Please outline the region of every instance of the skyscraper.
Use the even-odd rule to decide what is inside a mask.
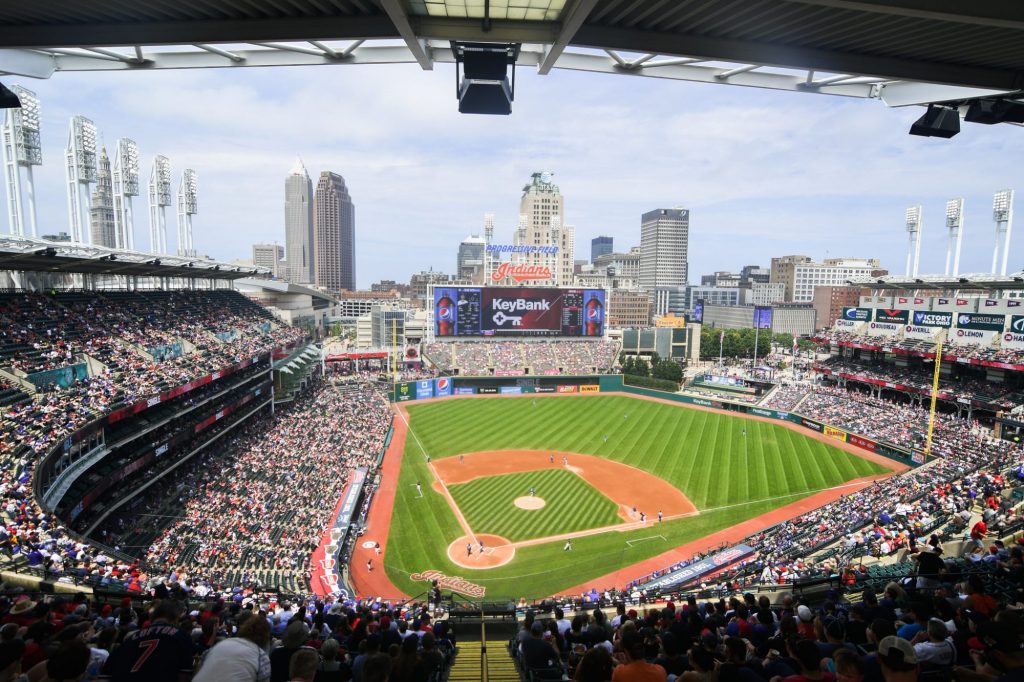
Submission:
[[[253,244],[252,249],[253,265],[269,269],[272,275],[279,276],[279,265],[284,256],[284,249],[281,245],[275,244]]]
[[[285,240],[287,267],[285,278],[296,283],[313,283],[313,267],[312,248],[313,244],[312,183],[301,160],[297,159],[285,182]]]
[[[99,160],[96,179],[96,186],[92,194],[89,211],[91,240],[92,245],[114,248],[116,244],[111,164],[105,147],[103,146]]]
[[[686,285],[688,280],[688,245],[689,211],[685,209],[674,208],[672,209],[657,209],[643,214],[641,222],[640,266],[639,283],[642,288],[652,291],[657,288],[673,287]]]
[[[343,177],[330,171],[325,171],[320,174],[314,197],[314,281],[316,285],[332,291],[355,290],[354,225],[354,207]]]
[[[552,184],[552,172],[537,172],[532,174],[530,183],[524,186],[520,207],[520,221],[514,237],[514,245],[519,246],[539,247],[531,252],[518,252],[513,254],[513,263],[550,268],[552,277],[547,281],[539,280],[534,283],[559,286],[572,286],[574,273],[575,237],[574,227],[564,225],[564,200],[557,185]]]
[[[591,257],[590,262],[594,263],[598,257],[607,254],[613,253],[613,238],[608,236],[599,236],[592,239],[591,244]]]
[[[485,254],[486,242],[484,238],[474,235],[468,237],[461,242],[458,250],[456,276],[457,278],[467,280],[474,284],[484,284],[483,280],[485,268]]]

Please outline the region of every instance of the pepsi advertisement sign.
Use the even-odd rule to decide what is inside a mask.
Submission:
[[[872,311],[870,308],[848,307],[843,307],[842,319],[850,321],[869,321],[872,315]]]
[[[434,397],[447,397],[452,395],[452,380],[447,377],[442,377],[434,380]]]

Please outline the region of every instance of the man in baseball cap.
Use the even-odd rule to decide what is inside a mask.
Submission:
[[[917,678],[917,658],[913,645],[905,639],[895,636],[887,636],[878,644],[877,658],[886,682],[914,682]]]

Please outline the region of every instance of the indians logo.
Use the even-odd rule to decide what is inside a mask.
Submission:
[[[437,570],[428,570],[421,573],[414,573],[409,576],[412,581],[432,581],[437,580],[439,588],[446,589],[472,597],[481,598],[485,596],[485,587],[472,583],[459,576],[450,577]]]
[[[551,270],[548,266],[521,264],[515,265],[507,261],[501,263],[496,270],[492,273],[491,277],[494,282],[498,282],[507,277],[511,278],[515,282],[520,282],[528,280],[544,280],[553,278]]]

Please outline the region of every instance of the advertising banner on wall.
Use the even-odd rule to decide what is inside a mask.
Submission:
[[[599,385],[580,385],[579,390],[580,393],[596,393],[601,391]]]
[[[452,380],[448,377],[442,377],[434,380],[434,395],[437,397],[447,397],[452,395]]]
[[[912,315],[911,324],[915,326],[927,327],[948,328],[952,326],[953,318],[953,312],[918,311],[913,311]]]
[[[868,335],[873,336],[894,336],[902,329],[902,325],[893,323],[877,322],[871,322],[868,326]]]
[[[846,443],[848,434],[844,430],[829,426],[823,426],[823,434],[828,437]]]
[[[998,314],[985,314],[964,313],[956,315],[956,324],[959,329],[1003,332],[1007,316]]]
[[[897,325],[906,325],[909,320],[909,311],[898,309],[874,309],[874,321],[881,323],[893,323]]]
[[[745,558],[753,553],[753,548],[745,544],[741,544],[722,551],[709,557],[693,563],[669,573],[639,587],[643,589],[662,588],[679,585],[694,581],[704,575],[721,569]]]
[[[418,399],[430,398],[434,396],[434,382],[430,378],[425,380],[418,380],[416,383],[416,393],[415,398]]]
[[[870,321],[872,317],[872,309],[868,308],[850,307],[843,307],[842,320],[853,321]]]

